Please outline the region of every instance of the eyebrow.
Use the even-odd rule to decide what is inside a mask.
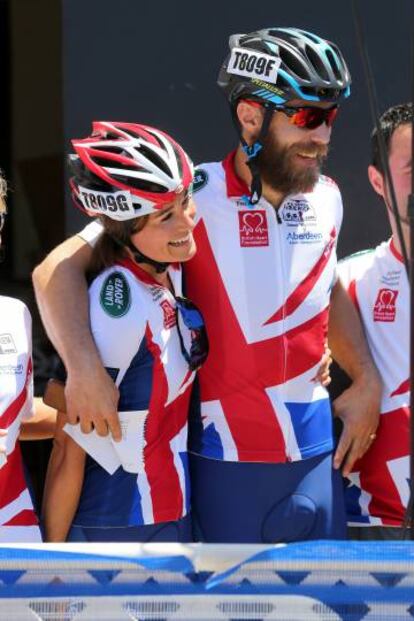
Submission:
[[[166,207],[162,210],[156,214],[156,217],[160,217],[160,218],[168,213],[173,209],[174,209],[174,204],[172,204],[167,207]],[[188,189],[187,189],[183,197],[182,202],[184,202],[190,197],[190,193]]]
[[[171,205],[167,207],[156,213],[156,217],[159,218],[160,218],[172,211],[174,207],[174,205]]]

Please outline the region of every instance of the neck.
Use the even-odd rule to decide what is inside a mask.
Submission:
[[[407,252],[408,256],[409,259],[410,257],[410,240],[409,238],[410,236],[406,226],[403,225],[403,235]],[[397,232],[393,232],[393,243],[395,248],[402,258],[402,250],[399,238]]]
[[[247,162],[247,158],[240,144],[237,149],[234,161],[234,165],[237,176],[241,179],[250,187],[251,186],[252,178]],[[262,181],[262,195],[268,202],[276,208],[280,206],[286,195],[270,187]]]
[[[137,262],[134,257],[131,251],[127,248],[129,256],[134,263],[141,269],[150,275],[156,282],[165,287],[170,288],[170,283],[168,274],[167,270],[160,273],[156,271],[155,267],[148,263],[142,262]]]

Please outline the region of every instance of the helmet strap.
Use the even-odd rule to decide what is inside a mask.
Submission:
[[[150,265],[156,269],[156,273],[160,274],[166,271],[170,264],[170,263],[159,262],[148,257],[141,252],[134,246],[130,242],[127,246],[131,252],[135,261],[138,263],[145,263]]]
[[[248,145],[242,134],[241,124],[237,116],[236,106],[232,106],[232,116],[243,150],[247,157],[247,166],[249,167],[252,178],[250,190],[251,190],[249,201],[251,205],[256,205],[260,200],[262,193],[262,184],[258,160],[258,156],[263,148],[263,143],[268,131],[273,113],[273,109],[264,103],[264,115],[262,125],[257,139],[252,145]]]

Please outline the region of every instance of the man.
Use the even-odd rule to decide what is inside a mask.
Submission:
[[[355,254],[340,264],[340,274],[360,314],[365,330],[369,346],[383,381],[380,422],[375,441],[362,459],[356,463],[349,477],[349,485],[346,491],[347,510],[350,536],[357,539],[397,539],[403,537],[402,526],[409,497],[409,406],[410,402],[409,381],[409,318],[410,312],[409,285],[402,257],[402,251],[390,197],[390,189],[386,182],[380,154],[378,133],[375,129],[372,135],[372,163],[368,169],[368,177],[373,188],[385,203],[392,233],[391,239],[381,244],[375,249]],[[412,104],[394,105],[381,116],[380,125],[383,134],[406,248],[409,254],[410,238],[407,211],[408,196],[411,191],[412,141]]]
[[[194,516],[200,540],[211,542],[261,542],[344,536],[345,524],[338,467],[343,463],[345,475],[368,447],[376,428],[380,383],[364,341],[358,317],[340,283],[335,283],[335,247],[342,216],[341,198],[333,181],[319,178],[320,163],[326,154],[338,101],[349,94],[350,76],[337,46],[297,29],[271,29],[230,38],[231,51],[218,78],[228,97],[242,145],[222,163],[207,164],[200,169],[194,186],[200,215],[194,232],[199,252],[186,271],[187,292],[198,303],[205,317],[211,345],[209,360],[199,378],[201,407],[194,410],[191,441]],[[87,324],[86,289],[83,276],[91,251],[79,236],[62,244],[35,272],[34,280],[42,314],[49,332],[68,369],[67,397],[70,420],[79,416],[85,431],[94,423],[99,433],[106,433],[108,424],[116,437],[120,434],[115,414],[117,393],[109,383],[92,343]],[[329,403],[325,389],[312,381],[325,348],[330,290],[332,286],[332,319],[329,338],[335,357],[355,382],[336,402],[335,412],[345,423],[332,470],[332,439]],[[86,240],[97,236],[93,226],[81,234]]]

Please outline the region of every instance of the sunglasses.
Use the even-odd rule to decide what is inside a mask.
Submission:
[[[205,361],[207,357],[209,349],[208,339],[204,321],[202,314],[193,302],[186,298],[182,297],[175,297],[177,317],[177,328],[182,352],[184,357],[188,364],[191,371],[197,370]],[[184,331],[183,327],[187,328]]]
[[[317,107],[299,107],[277,106],[274,108],[289,117],[291,123],[301,128],[308,129],[314,129],[325,123],[329,127],[331,127],[338,113],[338,107],[336,105],[328,109]]]

